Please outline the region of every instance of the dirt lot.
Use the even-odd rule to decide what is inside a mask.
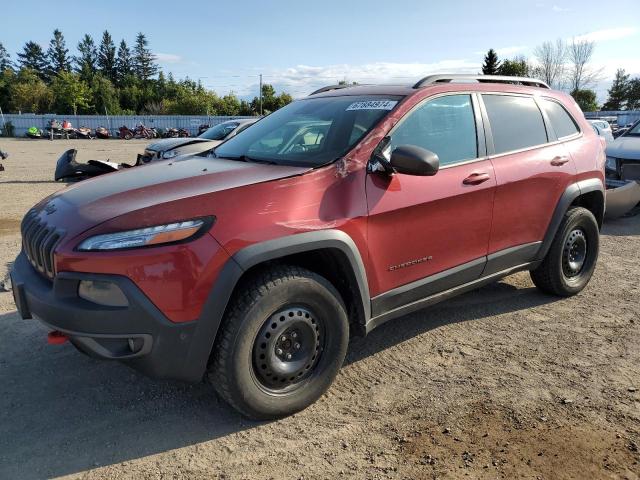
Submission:
[[[219,400],[208,386],[151,381],[119,364],[94,361],[76,352],[71,345],[46,346],[46,329],[36,321],[18,320],[9,292],[0,293],[0,478],[198,478],[251,479],[380,478],[403,479],[442,478],[538,478],[545,479],[640,478],[640,216],[608,223],[603,231],[601,259],[591,284],[580,296],[562,300],[536,292],[526,273],[514,275],[501,282],[383,326],[366,339],[353,341],[345,366],[328,394],[306,411],[278,422],[257,423],[244,420]],[[142,148],[142,141],[0,141],[0,148],[11,153],[0,176],[0,283],[19,248],[19,218],[40,198],[64,186],[51,182],[56,158],[71,145],[79,149],[79,161],[92,157],[131,161]]]

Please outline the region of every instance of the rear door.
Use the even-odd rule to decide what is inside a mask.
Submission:
[[[478,278],[484,266],[490,231],[495,178],[491,162],[487,160],[480,114],[475,93],[455,93],[427,99],[408,112],[390,134],[390,143],[385,153],[400,145],[416,145],[435,152],[440,157],[440,170],[432,178],[399,174],[389,175],[378,172],[368,173],[366,183],[369,214],[368,227],[368,246],[373,273],[372,294],[377,296],[371,304],[375,315],[456,285]]]
[[[562,194],[575,175],[575,167],[570,154],[562,142],[557,142],[553,131],[548,131],[541,109],[532,95],[492,94],[481,94],[487,127],[487,148],[492,153],[491,158],[497,181],[491,236],[489,244],[489,263],[484,274],[489,274],[533,259],[545,234],[555,208]]]

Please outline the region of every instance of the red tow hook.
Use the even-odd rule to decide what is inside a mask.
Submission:
[[[49,345],[61,345],[65,343],[68,339],[67,335],[59,331],[53,331],[49,332],[47,337],[47,341]]]

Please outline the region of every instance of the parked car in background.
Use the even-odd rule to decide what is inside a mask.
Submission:
[[[249,119],[243,119],[231,120],[221,123],[210,128],[197,137],[185,138],[168,138],[157,141],[147,146],[141,158],[143,162],[147,163],[153,160],[168,159],[188,154],[195,154],[203,152],[212,148],[218,145],[224,141],[236,135],[257,121],[258,117]]]
[[[640,181],[640,120],[633,125],[624,133],[607,146],[606,151],[607,158],[606,163],[606,172],[607,182],[611,184],[619,184],[619,182],[636,181]]]
[[[588,120],[590,123],[598,127],[600,131],[604,132],[605,133],[604,137],[607,134],[611,134],[611,137],[613,132],[611,124],[608,121],[600,119],[595,119],[593,120]]]
[[[198,382],[206,378],[227,402],[249,418],[272,419],[300,411],[325,394],[343,364],[351,335],[365,335],[384,323],[520,271],[529,271],[534,284],[542,291],[562,297],[576,295],[588,284],[597,263],[604,206],[604,146],[570,96],[534,79],[514,77],[431,75],[411,86],[330,85],[284,107],[212,150],[215,158],[199,155],[127,169],[56,192],[29,210],[22,223],[22,250],[10,270],[14,297],[21,318],[39,317],[50,330],[50,343],[70,342],[82,352],[102,359],[119,360],[152,376]]]
[[[602,122],[589,120],[589,122],[592,126],[595,132],[600,136],[604,138],[606,143],[608,144],[614,141],[614,138],[610,127],[606,128],[602,124],[607,122]]]

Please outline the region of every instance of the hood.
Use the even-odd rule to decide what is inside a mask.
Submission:
[[[150,144],[145,149],[157,152],[162,151],[162,152],[174,149],[178,147],[190,144],[202,142],[210,142],[210,140],[204,139],[197,137],[188,137],[184,138],[168,138],[159,140]]]
[[[258,183],[276,180],[304,173],[312,169],[304,167],[280,166],[195,156],[180,160],[152,163],[103,175],[80,182],[58,192],[40,202],[34,209],[44,212],[46,223],[52,223],[66,231],[68,236],[74,236],[90,228],[123,215],[148,208]]]
[[[636,136],[621,136],[616,139],[606,147],[606,155],[609,156],[623,159],[636,160],[640,161],[640,137]]]

